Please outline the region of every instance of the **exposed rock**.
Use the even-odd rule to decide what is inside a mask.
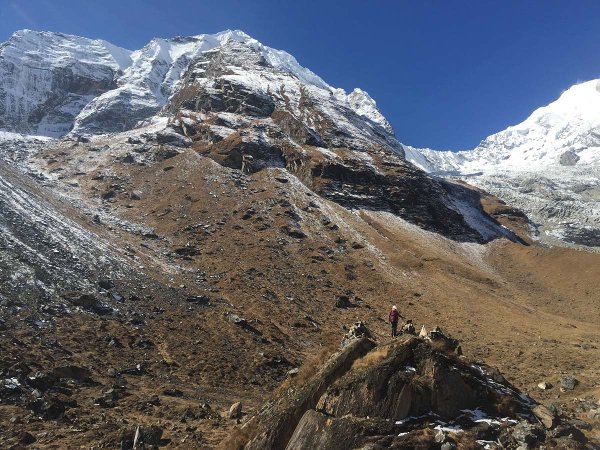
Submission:
[[[539,383],[538,383],[537,387],[542,390],[547,390],[551,388],[552,388],[552,384],[548,382],[544,381]]]
[[[163,427],[152,425],[150,426],[140,426],[133,428],[129,427],[122,431],[121,436],[121,449],[144,448],[147,446],[157,446],[161,444],[161,440],[163,433]]]
[[[178,147],[189,147],[192,143],[191,139],[187,137],[182,135],[171,129],[168,128],[161,131],[156,134],[156,139],[159,144],[167,144],[172,145]]]
[[[56,378],[63,379],[69,379],[76,380],[82,382],[92,382],[91,378],[91,374],[90,370],[85,368],[72,365],[56,367],[52,372],[52,376]]]
[[[330,383],[348,371],[354,362],[375,347],[376,343],[366,338],[354,340],[348,345],[330,358],[319,371],[317,375],[302,385],[288,397],[284,396],[275,400],[264,408],[245,425],[251,429],[257,429],[256,433],[244,449],[262,450],[268,448],[273,450],[284,449],[305,412],[314,408],[319,398],[327,388]]]
[[[513,427],[506,429],[507,430],[500,435],[500,443],[507,448],[515,448],[521,446],[525,449],[533,448],[538,444],[545,439],[545,432],[541,425],[526,423],[528,422],[521,422]]]
[[[538,418],[547,429],[551,429],[556,425],[557,421],[554,415],[549,409],[542,405],[536,405],[532,410],[533,414]]]
[[[346,346],[351,342],[356,339],[364,338],[375,339],[372,333],[365,324],[361,320],[352,325],[349,330],[345,335],[341,343],[342,348]]]
[[[563,166],[573,166],[577,164],[577,163],[580,159],[579,155],[576,153],[572,151],[566,151],[560,155],[559,163]]]
[[[444,334],[440,327],[436,326],[427,336],[427,338],[442,348],[446,351],[450,352],[454,352],[458,346],[459,342],[458,340]],[[499,382],[504,381],[500,374],[496,369],[497,377],[493,380]]]
[[[203,306],[210,306],[211,304],[211,300],[209,296],[205,295],[199,295],[195,296],[188,296],[186,299],[187,302]]]
[[[573,390],[577,385],[579,383],[577,379],[573,377],[565,377],[561,379],[560,380],[560,384],[561,390]]]
[[[530,402],[503,378],[495,382],[486,371],[450,356],[436,349],[435,343],[413,338],[403,342],[393,342],[354,361],[352,369],[339,372],[319,372],[298,391],[292,389],[268,406],[246,424],[252,436],[244,448],[296,449],[326,448],[330,450],[354,449],[414,448],[413,435],[421,441],[422,448],[456,448],[472,439],[495,440],[499,438],[507,448],[530,447],[545,441],[546,437],[544,429],[521,418],[535,414],[547,424],[554,426],[554,416],[546,409],[538,408],[532,411]],[[443,429],[459,425],[463,432],[449,436]],[[363,338],[351,340],[345,351],[363,342],[372,342]],[[440,425],[436,432],[431,432],[431,422]],[[331,361],[341,361],[339,355]],[[481,424],[490,418],[489,424]]]
[[[241,402],[237,402],[233,404],[232,404],[228,412],[228,418],[231,419],[238,419],[242,417],[242,404]]]
[[[26,432],[22,432],[18,435],[17,439],[20,444],[26,445],[30,445],[36,442],[36,438],[30,433]]]

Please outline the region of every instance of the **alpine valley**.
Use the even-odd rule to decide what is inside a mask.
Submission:
[[[103,41],[57,33],[21,30],[0,46],[0,425],[0,448],[164,448],[307,449],[597,448],[600,443],[600,293],[600,80],[573,85],[556,102],[537,110],[522,123],[487,138],[474,151],[446,152],[404,146],[366,91],[334,88],[287,53],[266,46],[241,31],[153,40],[134,52]],[[395,303],[406,326],[398,339],[388,337],[387,311]]]

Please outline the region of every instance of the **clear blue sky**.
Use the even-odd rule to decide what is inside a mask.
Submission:
[[[139,48],[152,38],[217,32],[226,29],[241,29],[267,45],[286,50],[332,85],[350,90],[358,86],[369,92],[394,127],[400,140],[411,145],[453,150],[471,148],[488,135],[523,120],[537,107],[552,101],[565,89],[576,82],[600,77],[600,0],[521,0],[517,1],[499,0],[415,0],[411,1],[343,0],[298,1],[252,0],[0,0],[0,41],[4,41],[15,31],[23,28],[56,31],[104,39],[130,49]]]

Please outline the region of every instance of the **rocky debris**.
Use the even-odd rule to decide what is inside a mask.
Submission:
[[[102,407],[109,408],[116,406],[116,404],[125,394],[125,388],[116,386],[108,389],[103,392],[101,396],[94,399],[94,404]]]
[[[553,387],[551,383],[545,381],[541,381],[543,382],[538,383],[537,387],[541,390],[547,390],[552,388]]]
[[[411,319],[407,319],[405,323],[402,326],[400,330],[401,334],[417,335],[416,334],[416,330],[414,325]]]
[[[228,412],[227,417],[230,419],[240,419],[242,416],[242,404],[241,402],[237,402],[233,404],[232,404]]]
[[[506,448],[522,448],[526,449],[538,447],[540,443],[544,441],[546,436],[544,428],[540,425],[523,421],[510,428],[505,429],[499,436],[499,442]]]
[[[559,382],[561,390],[561,391],[572,390],[577,386],[579,382],[576,378],[572,377],[562,377]]]
[[[343,348],[345,347],[354,340],[363,338],[374,339],[374,335],[369,329],[364,322],[358,321],[351,326],[349,330],[344,336],[341,343],[341,347]]]
[[[21,387],[21,384],[17,378],[8,378],[0,381],[0,399],[7,400],[19,398],[23,391]]]
[[[32,411],[37,416],[45,420],[58,420],[63,418],[67,406],[72,406],[74,405],[69,405],[58,397],[52,396],[52,397],[36,399],[27,403],[26,407]]]
[[[585,397],[576,399],[575,408],[576,411],[583,414],[588,418],[592,420],[596,419],[600,420],[600,401],[593,397],[589,396]]]

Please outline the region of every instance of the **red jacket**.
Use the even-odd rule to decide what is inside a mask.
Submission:
[[[389,321],[390,323],[394,323],[398,322],[400,315],[398,311],[393,309],[392,309],[389,314]]]

